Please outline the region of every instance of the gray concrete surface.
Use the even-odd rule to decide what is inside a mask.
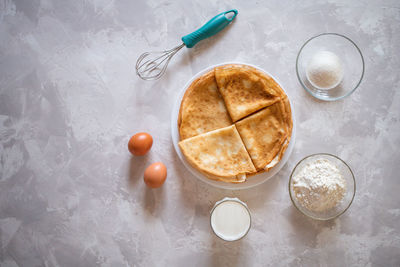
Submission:
[[[84,1],[18,0],[1,0],[0,8],[0,266],[400,266],[400,121],[400,1],[188,1],[88,0]],[[297,140],[292,157],[276,177],[253,189],[236,192],[215,189],[197,180],[181,164],[171,144],[170,129],[171,108],[180,89],[194,74],[208,66],[227,61],[242,61],[260,66],[278,78],[292,98],[297,118]],[[315,100],[302,89],[296,78],[295,65],[296,54],[306,39],[321,32],[337,32],[349,36],[360,46],[366,61],[365,79],[355,93],[343,101],[328,103]],[[307,219],[291,205],[287,188],[290,171],[302,157],[314,152],[328,152],[336,154],[348,162],[356,175],[357,191],[355,201],[346,214],[333,221],[322,223]],[[220,34],[202,42],[192,49],[184,49],[177,54],[164,77],[156,82],[143,82],[134,73],[135,60],[143,51],[170,48],[180,43],[180,37],[194,30],[216,14],[236,7],[240,13],[234,23]],[[239,242],[225,243],[213,236],[209,226],[209,211],[213,204],[224,196],[236,196],[249,204],[253,218],[253,226],[247,237]],[[167,164],[169,178],[161,189],[151,190],[146,188],[141,177],[145,167],[156,160]],[[129,136],[139,131],[147,131],[154,136],[154,144],[150,154],[141,158],[134,158],[126,151]]]

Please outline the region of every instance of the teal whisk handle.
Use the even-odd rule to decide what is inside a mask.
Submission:
[[[194,32],[184,36],[181,38],[184,43],[188,49],[192,47],[200,41],[216,34],[223,29],[232,22],[235,17],[237,16],[238,12],[236,9],[233,9],[228,11],[220,13],[207,22],[207,23],[200,28]]]

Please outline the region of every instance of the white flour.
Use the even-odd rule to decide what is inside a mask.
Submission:
[[[308,163],[296,173],[292,180],[294,193],[299,203],[310,211],[319,212],[323,212],[333,208],[343,199],[346,191],[346,182],[337,167],[330,161],[326,159],[320,158],[321,159],[316,159]]]

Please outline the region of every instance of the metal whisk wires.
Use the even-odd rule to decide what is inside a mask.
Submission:
[[[155,80],[160,78],[164,73],[171,59],[181,48],[185,46],[183,42],[182,44],[171,49],[159,52],[146,52],[141,55],[138,59],[136,63],[136,72],[138,76],[144,80]]]

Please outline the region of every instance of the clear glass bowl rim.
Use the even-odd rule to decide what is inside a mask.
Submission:
[[[296,209],[306,216],[312,219],[323,221],[331,220],[336,218],[340,216],[348,210],[352,203],[354,199],[356,191],[356,183],[355,179],[354,174],[349,165],[343,160],[337,156],[329,153],[316,153],[307,156],[303,158],[296,164],[291,173],[288,186],[290,198],[292,202]],[[354,189],[353,194],[351,200],[345,209],[339,213],[334,216],[327,218],[325,218],[315,217],[305,213],[296,205],[296,203],[293,198],[291,190],[291,184],[293,175],[298,166],[305,160],[309,158],[315,156],[319,156],[317,155],[322,155],[334,157],[335,158],[342,162],[349,170],[351,174],[352,180],[353,178]]]
[[[251,228],[252,220],[250,210],[245,202],[236,197],[224,197],[224,198],[216,202],[210,212],[210,217],[209,215],[210,222],[210,226],[215,236],[216,236],[222,240],[228,242],[233,242],[238,241],[242,239],[247,235]],[[249,227],[246,232],[243,236],[235,240],[227,240],[217,234],[214,229],[211,221],[212,215],[216,207],[225,202],[227,202],[228,201],[233,201],[238,203],[245,207],[249,215],[250,220],[250,224]]]
[[[300,49],[297,55],[296,62],[296,73],[299,81],[303,88],[311,95],[316,98],[320,100],[327,101],[336,101],[344,98],[350,95],[358,88],[362,81],[364,76],[365,70],[365,63],[363,55],[361,51],[357,45],[349,38],[341,34],[329,32],[327,33],[322,33],[312,37],[305,42]],[[361,57],[362,63],[362,71],[361,76],[358,82],[354,88],[345,94],[341,96],[333,98],[324,98],[317,95],[308,88],[303,82],[300,76],[298,63],[300,55],[303,50],[304,47],[311,41],[319,37],[323,36],[325,35],[333,35],[341,37],[346,39],[355,46]]]

